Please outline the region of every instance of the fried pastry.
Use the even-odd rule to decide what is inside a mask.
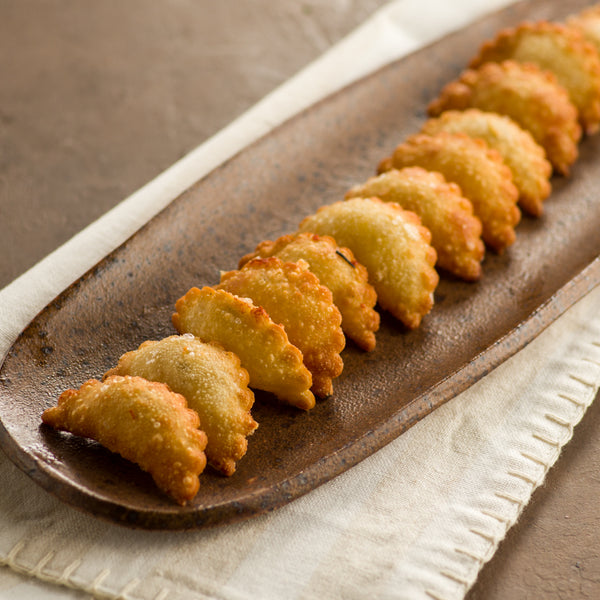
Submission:
[[[503,30],[498,33],[496,38],[485,43],[469,66],[474,69],[487,62],[501,62],[505,60],[536,64],[543,70],[551,71],[556,77],[558,83],[566,89],[572,102],[578,111],[581,124],[587,133],[592,133],[598,130],[600,123],[600,58],[595,48],[587,42],[580,31],[562,24],[542,21],[533,23],[523,23],[516,27]]]
[[[304,364],[301,351],[291,344],[283,327],[273,322],[264,309],[254,305],[250,299],[237,297],[226,291],[204,287],[200,289],[193,287],[175,304],[176,312],[172,318],[175,328],[181,333],[190,333],[206,342],[215,341],[239,357],[242,365],[249,373],[251,387],[272,393],[283,402],[305,410],[314,408],[315,398],[310,389],[313,383],[311,374]]]
[[[566,22],[568,26],[577,29],[584,35],[585,39],[595,47],[598,52],[600,52],[600,3],[584,10],[577,14],[571,15]]]
[[[258,425],[251,415],[250,410],[254,402],[254,395],[248,387],[249,377],[247,371],[241,367],[239,358],[215,343],[204,343],[190,334],[170,336],[159,341],[146,341],[138,349],[124,354],[120,359],[117,366],[106,373],[104,379],[116,375],[132,375],[164,383],[173,391],[185,396],[189,407],[198,413],[202,427],[208,438],[205,454],[210,465],[226,475],[231,475],[235,470],[237,461],[243,457],[247,449],[247,436],[253,433]]]
[[[412,136],[396,148],[391,158],[390,165],[398,169],[410,166],[419,166],[428,170],[441,173],[446,180],[457,184],[465,197],[471,201],[475,215],[480,219],[482,226],[482,238],[491,248],[500,253],[514,242],[516,237],[514,229],[520,219],[520,212],[517,206],[518,192],[512,181],[512,174],[497,152],[490,149],[480,140],[473,139],[463,134],[452,134],[445,131],[432,136],[420,134]],[[387,162],[383,168],[387,168]]]
[[[552,167],[546,158],[543,148],[537,144],[529,132],[523,129],[508,117],[494,113],[486,112],[475,109],[468,109],[464,111],[445,111],[439,118],[428,120],[424,125],[421,132],[428,135],[434,135],[442,131],[453,133],[463,133],[471,137],[481,139],[491,148],[497,151],[513,174],[513,181],[519,192],[519,206],[530,215],[539,216],[543,213],[543,202],[549,195],[551,191],[550,177],[552,173]]]
[[[313,215],[306,217],[300,224],[299,231],[332,236],[340,245],[350,248],[358,261],[367,268],[370,282],[377,292],[379,304],[411,329],[418,327],[422,319],[433,307],[433,293],[440,278],[435,270],[436,252],[430,244],[431,234],[421,223],[419,218],[415,213],[403,210],[398,204],[384,202],[376,198],[354,198],[322,207]]]
[[[558,84],[554,75],[532,64],[522,64],[512,61],[505,61],[501,63],[487,63],[475,70],[467,70],[456,80],[446,85],[438,98],[428,106],[430,116],[438,116],[445,110],[475,108],[508,116],[523,128],[529,131],[537,143],[543,147],[550,162],[559,173],[567,175],[578,154],[577,144],[581,136],[581,129],[577,121],[577,110],[570,100],[566,91]]]
[[[342,316],[342,331],[361,348],[367,351],[373,350],[375,346],[375,332],[379,329],[380,316],[374,309],[377,299],[376,291],[368,282],[368,273],[364,266],[357,262],[350,249],[339,247],[334,239],[328,236],[320,236],[308,233],[285,235],[274,241],[263,241],[256,248],[254,252],[243,257],[240,262],[240,268],[254,258],[275,256],[286,262],[296,262],[303,259],[308,263],[310,271],[317,276],[321,284],[330,289],[334,302]]]
[[[323,397],[331,395],[333,391],[332,379],[340,375],[343,369],[343,362],[340,354],[345,345],[345,338],[341,328],[341,314],[334,304],[331,291],[321,284],[316,276],[308,270],[308,265],[304,260],[296,263],[284,262],[276,257],[252,259],[239,270],[222,273],[220,283],[215,289],[227,291],[238,296],[248,297],[257,305],[263,308],[273,321],[282,325],[291,343],[302,352],[304,364],[312,374],[313,385],[311,389],[316,396]]]
[[[481,275],[481,262],[484,256],[484,245],[481,239],[481,222],[474,216],[472,203],[463,196],[459,187],[453,183],[448,183],[440,173],[432,172],[419,167],[407,167],[400,170],[392,169],[376,177],[369,178],[363,185],[355,186],[347,192],[346,198],[375,196],[386,202],[394,202],[406,209],[418,214],[423,224],[431,233],[431,244],[437,252],[437,261],[436,265],[467,281],[477,281]]]
[[[79,390],[67,390],[61,394],[57,405],[44,411],[42,418],[43,422],[57,429],[95,440],[110,450],[137,464],[151,475],[159,488],[182,505],[193,499],[199,488],[199,476],[207,465],[204,451],[207,441],[205,433],[198,429],[200,422],[197,413],[188,408],[184,397],[172,391],[163,383],[151,382],[139,377],[111,376],[104,381],[90,380],[84,383]]]

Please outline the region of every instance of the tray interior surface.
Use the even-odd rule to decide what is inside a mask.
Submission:
[[[512,6],[387,67],[318,104],[270,133],[196,184],[47,307],[22,334],[5,359],[0,378],[0,443],[11,459],[45,488],[78,508],[127,525],[152,528],[190,528],[227,522],[270,510],[328,480],[370,454],[482,376],[529,341],[569,305],[600,281],[600,206],[596,191],[600,185],[599,136],[584,139],[570,179],[556,178],[542,219],[523,218],[517,230],[517,242],[502,256],[487,252],[482,281],[472,285],[443,275],[435,296],[436,304],[419,329],[409,332],[383,312],[375,352],[362,353],[349,342],[343,353],[345,371],[334,383],[334,395],[306,414],[280,405],[268,394],[257,392],[253,415],[260,425],[234,475],[226,479],[207,469],[201,477],[201,491],[191,505],[181,509],[157,491],[148,475],[95,444],[41,427],[40,415],[66,388],[77,387],[88,378],[99,378],[125,353],[145,341],[175,333],[170,321],[175,301],[191,287],[218,284],[220,270],[236,269],[239,258],[262,241],[295,231],[301,219],[323,205],[342,199],[348,188],[374,174],[377,163],[407,136],[420,130],[428,102],[462,70],[481,43],[501,28],[527,19],[560,18],[585,4],[536,1]]]

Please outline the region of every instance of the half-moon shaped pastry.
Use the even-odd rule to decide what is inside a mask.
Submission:
[[[370,178],[362,185],[355,186],[347,192],[346,198],[359,197],[367,198],[375,196],[386,202],[394,202],[406,209],[418,214],[423,224],[431,233],[431,244],[437,252],[437,261],[436,265],[467,281],[477,281],[481,275],[481,262],[484,256],[484,245],[481,239],[481,222],[474,216],[472,203],[464,197],[456,184],[447,182],[440,173],[432,172],[419,167],[407,167],[400,170],[393,169],[375,177]]]
[[[390,166],[397,169],[410,166],[419,166],[425,169],[441,173],[446,180],[457,184],[465,197],[469,199],[473,206],[474,214],[480,219],[482,226],[482,239],[499,254],[516,240],[515,227],[520,220],[521,215],[517,206],[518,192],[512,181],[512,174],[497,152],[491,149],[482,141],[457,133],[441,132],[432,136],[420,134],[409,137],[404,143],[399,145],[383,168]]]
[[[207,465],[204,451],[207,441],[205,433],[198,429],[200,422],[197,413],[188,408],[184,397],[171,391],[164,383],[151,382],[139,377],[112,376],[103,381],[91,380],[84,383],[79,390],[67,390],[61,394],[57,405],[46,410],[42,416],[43,422],[57,429],[67,431],[75,435],[95,440],[110,450],[137,464],[151,475],[159,488],[182,505],[193,499],[199,488],[199,476]]]
[[[321,284],[330,289],[334,302],[342,316],[342,328],[345,334],[361,348],[367,351],[373,350],[375,346],[375,333],[379,327],[380,319],[379,315],[374,309],[377,299],[376,291],[368,282],[368,273],[364,266],[357,262],[350,249],[339,247],[334,239],[328,236],[320,236],[308,233],[285,235],[274,241],[263,241],[256,248],[254,252],[243,257],[240,262],[240,268],[253,258],[275,256],[286,262],[296,262],[303,259],[308,263],[310,271],[317,276]]]
[[[523,64],[512,61],[505,61],[501,63],[487,63],[476,69],[467,70],[456,80],[446,85],[438,98],[428,106],[430,116],[437,116],[449,109],[461,110],[473,108],[505,115],[511,118],[524,129],[528,130],[539,145],[543,147],[550,162],[559,173],[568,175],[570,167],[578,156],[577,144],[581,136],[581,129],[577,120],[577,111],[564,88],[559,85],[554,75],[532,64]]]
[[[523,23],[516,27],[500,31],[494,39],[485,43],[469,66],[474,69],[487,62],[502,62],[506,60],[535,64],[543,70],[551,71],[556,77],[558,83],[566,89],[572,102],[578,111],[581,124],[587,133],[592,133],[598,130],[600,123],[600,58],[595,48],[587,42],[584,36],[580,31],[562,24],[542,21],[533,23]]]
[[[207,286],[200,289],[193,287],[175,304],[176,312],[172,318],[175,328],[181,333],[190,333],[204,341],[215,341],[239,357],[242,365],[249,373],[251,387],[275,394],[282,402],[307,410],[314,407],[315,399],[310,389],[313,383],[311,374],[304,364],[301,351],[291,344],[283,327],[273,322],[264,309],[254,305],[249,298],[240,298],[224,290],[216,290]]]
[[[586,40],[594,46],[600,54],[600,4],[597,4],[569,17],[566,22],[568,26],[579,30],[584,36]]]
[[[377,198],[354,198],[322,207],[313,215],[305,218],[300,225],[300,231],[332,236],[341,245],[350,248],[358,261],[367,268],[370,282],[377,292],[379,304],[411,329],[418,327],[422,319],[433,307],[433,293],[439,281],[438,275],[434,268],[436,253],[430,243],[431,235],[415,213],[403,210],[398,204],[384,202]]]
[[[471,137],[481,139],[491,148],[497,151],[513,174],[513,181],[519,192],[519,204],[529,215],[540,216],[543,211],[543,202],[551,192],[550,178],[552,173],[552,165],[547,161],[544,149],[537,144],[529,132],[523,129],[509,117],[476,109],[468,109],[464,111],[447,111],[441,114],[439,118],[427,120],[422,129],[422,133],[433,136],[443,130],[452,133],[463,133]]]
[[[302,352],[304,364],[312,374],[312,392],[321,398],[331,395],[333,391],[332,379],[340,375],[343,369],[343,363],[340,354],[345,345],[345,339],[341,326],[341,314],[334,304],[331,291],[321,284],[316,276],[309,271],[306,261],[295,263],[284,262],[276,257],[254,259],[246,263],[242,269],[222,273],[220,283],[215,289],[227,291],[238,296],[251,298],[254,303],[264,309],[273,321],[283,326],[291,343]]]
[[[105,379],[113,375],[132,375],[164,383],[173,391],[185,396],[189,407],[198,413],[202,427],[208,439],[205,451],[209,464],[227,476],[234,473],[237,461],[243,457],[247,449],[247,438],[258,426],[249,412],[254,402],[254,395],[248,387],[249,377],[247,371],[241,367],[239,358],[215,343],[205,343],[190,334],[170,336],[159,341],[146,341],[138,349],[125,354],[120,358],[117,366],[106,373]]]

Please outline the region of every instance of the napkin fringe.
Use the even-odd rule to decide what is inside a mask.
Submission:
[[[76,559],[65,567],[60,574],[44,570],[56,555],[55,551],[49,551],[31,567],[18,561],[19,554],[26,548],[26,542],[23,538],[15,544],[7,554],[5,558],[0,557],[0,566],[8,567],[17,573],[38,579],[42,581],[81,591],[101,600],[118,600],[126,598],[133,600],[131,593],[141,582],[140,578],[134,577],[125,584],[119,592],[115,592],[100,589],[101,584],[111,575],[111,569],[104,567],[91,582],[77,581],[74,576],[76,571],[83,563],[83,559]],[[164,587],[155,598],[155,600],[165,600],[172,591]]]
[[[496,498],[507,502],[515,507],[514,515],[508,516],[486,508],[479,509],[479,513],[490,523],[489,531],[484,528],[474,527],[468,528],[468,533],[483,540],[486,547],[482,553],[475,541],[469,548],[466,544],[453,546],[454,553],[464,557],[469,564],[465,569],[465,560],[461,559],[456,565],[446,565],[438,574],[452,583],[451,587],[459,586],[463,595],[472,587],[483,565],[491,559],[510,528],[517,522],[534,491],[542,485],[550,469],[555,463],[564,447],[572,438],[575,426],[579,423],[596,396],[600,387],[600,368],[594,368],[590,373],[590,365],[600,367],[600,354],[597,358],[587,355],[576,358],[585,376],[577,370],[566,372],[561,383],[571,386],[575,385],[578,389],[570,392],[558,391],[553,395],[558,404],[554,409],[544,412],[543,419],[553,431],[531,431],[531,439],[540,442],[547,447],[548,453],[546,457],[526,450],[520,450],[519,454],[523,461],[519,468],[511,467],[505,471],[505,478],[519,482],[515,489],[523,491],[518,495],[503,489],[497,489],[491,493]],[[444,590],[427,588],[424,593],[433,600],[451,600],[456,598],[456,590]],[[597,353],[600,348],[600,341],[592,340],[590,344],[582,344],[579,351],[585,351],[586,346],[591,349],[592,354]],[[561,407],[563,414],[557,413]],[[508,483],[508,489],[514,488]]]

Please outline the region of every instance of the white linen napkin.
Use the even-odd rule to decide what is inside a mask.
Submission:
[[[201,598],[225,599],[336,598],[420,598],[446,600],[462,598],[557,457],[598,390],[600,379],[600,291],[598,287],[525,348],[467,391],[441,407],[402,436],[348,472],[277,511],[242,523],[196,532],[155,532],[133,531],[99,521],[61,503],[38,487],[0,454],[0,565],[0,592],[9,597],[64,597],[69,586],[69,596],[150,600]],[[197,179],[287,117],[356,78],[510,2],[506,0],[398,0],[388,5],[326,54],[221,132],[97,221],[0,292],[0,356],[4,355],[20,331],[50,300]],[[28,580],[15,576],[15,572],[35,578]]]

